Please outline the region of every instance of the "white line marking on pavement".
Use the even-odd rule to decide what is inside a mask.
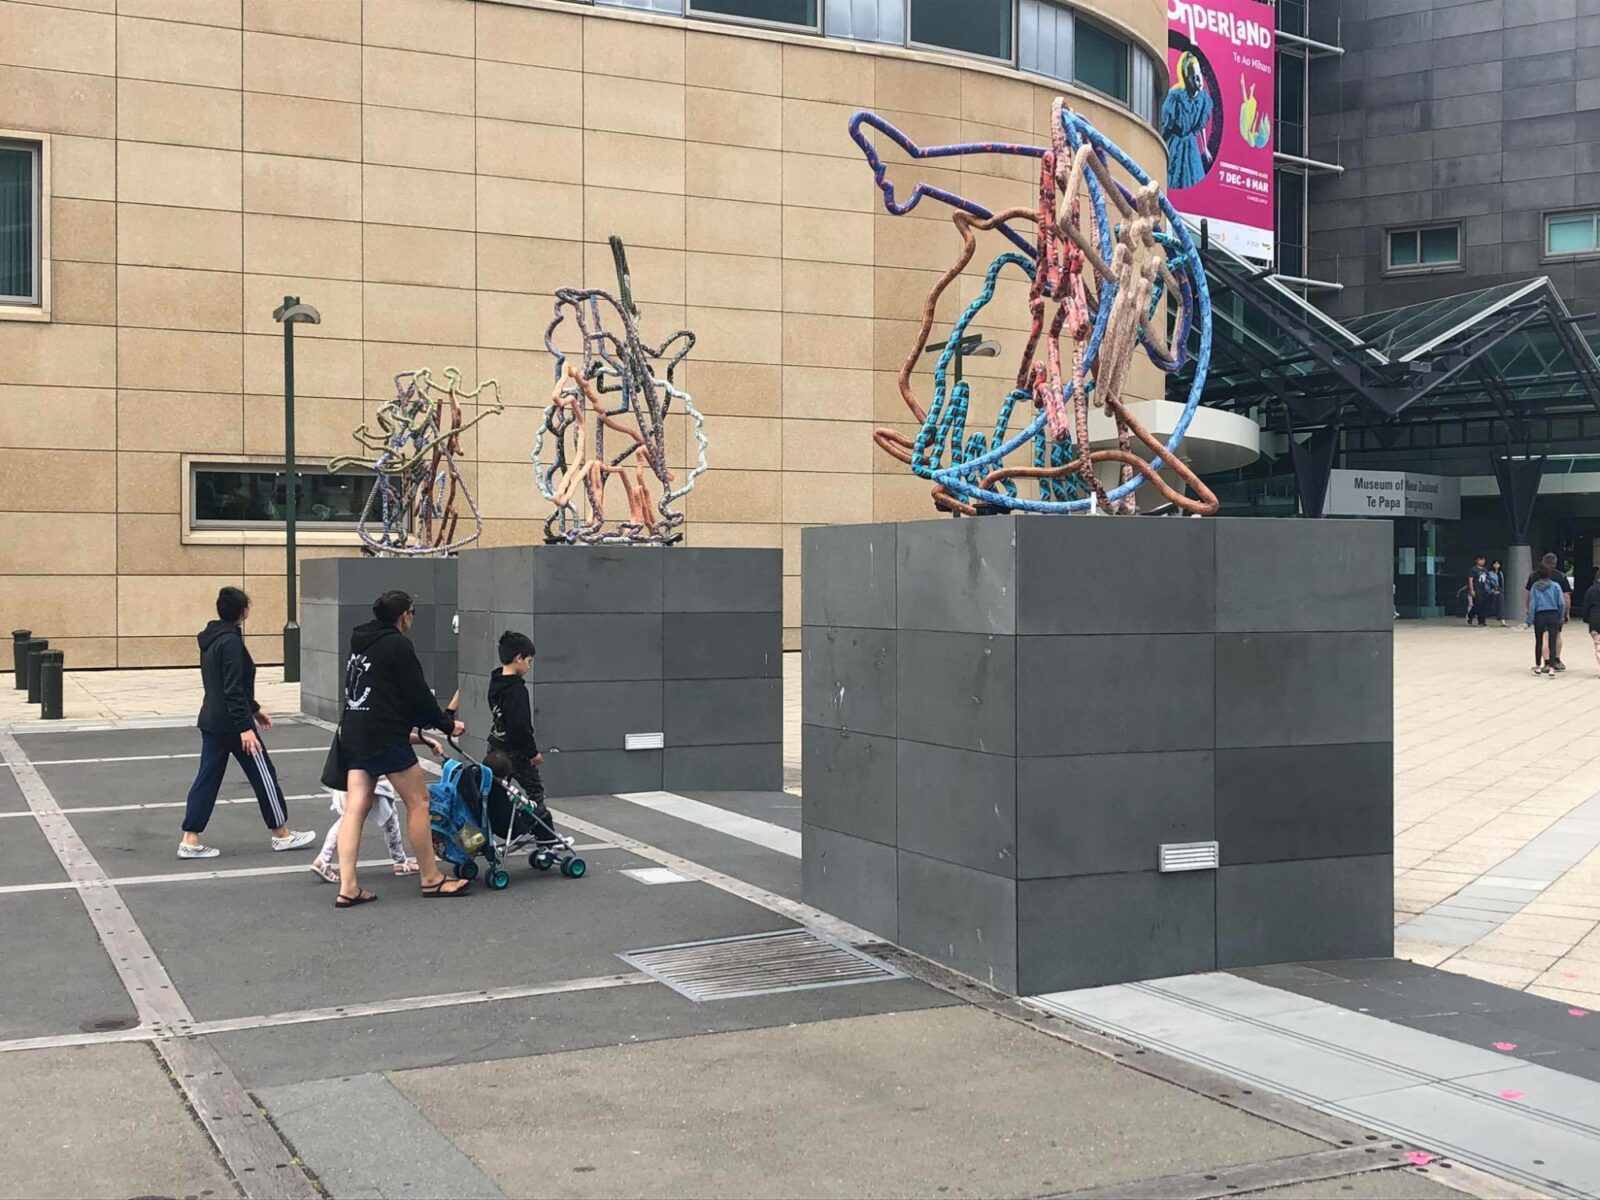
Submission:
[[[812,907],[730,876],[677,855],[553,808],[553,814],[559,822],[594,839],[610,842],[621,849],[650,860],[805,926],[855,945],[883,941],[880,937]]]
[[[0,731],[0,752],[70,880],[89,885],[78,893],[101,942],[137,1011],[141,1025],[152,1029],[192,1023],[192,1015],[114,885],[55,802],[54,798],[11,734]],[[316,1200],[320,1193],[294,1162],[292,1154],[225,1063],[205,1041],[158,1039],[155,1044],[248,1200]]]
[[[643,884],[651,886],[692,881],[689,877],[665,867],[625,869],[619,873]]]
[[[60,811],[69,814],[87,814],[169,809],[182,809],[186,807],[186,801],[133,803],[118,805],[106,805],[61,807]],[[215,803],[221,805],[255,804],[257,798],[251,796],[238,798],[220,799]],[[326,799],[326,793],[309,793],[287,796],[285,800],[296,801]],[[0,813],[0,819],[15,817],[32,817],[31,811]]]
[[[108,886],[119,887],[135,885],[184,883],[279,875],[309,874],[309,860],[281,865],[243,868],[178,871],[167,873],[109,878],[106,883],[90,880],[64,880],[0,886],[0,895],[69,890],[102,890]],[[613,843],[592,842],[575,845],[574,851],[589,852],[618,849]],[[376,870],[393,866],[391,859],[360,860],[358,867],[363,870]]]
[[[663,791],[615,794],[617,798],[778,852],[794,858],[801,857],[801,836],[799,832],[683,796]]]
[[[34,767],[153,761],[195,759],[200,758],[200,753],[189,753],[159,754],[52,760],[40,760],[30,764]],[[327,747],[314,746],[269,749],[268,754],[275,756],[297,753],[327,753]]]
[[[239,1018],[229,1018],[197,1023],[185,1032],[192,1035],[205,1035],[389,1014],[599,990],[653,983],[652,978],[642,973],[629,972],[613,975],[582,978],[541,985],[518,985],[482,990],[395,999]]]

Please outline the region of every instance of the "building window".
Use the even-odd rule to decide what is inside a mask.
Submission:
[[[1550,257],[1576,256],[1600,253],[1600,211],[1550,214],[1545,217],[1545,254]]]
[[[911,0],[910,39],[913,43],[948,49],[993,59],[1013,61],[1013,0]]]
[[[689,11],[692,15],[720,17],[771,25],[797,26],[816,30],[818,26],[818,11],[817,0],[689,0]]]
[[[1279,274],[1303,279],[1306,274],[1305,249],[1305,204],[1306,176],[1300,172],[1280,169],[1275,172],[1275,200],[1277,211],[1275,249],[1276,253],[1276,269]]]
[[[286,506],[286,476],[282,467],[229,464],[212,466],[196,465],[191,470],[191,526],[195,529],[232,529],[283,528]],[[332,475],[318,468],[296,469],[296,522],[311,526],[334,528],[356,526],[372,486],[371,474],[354,472]]]
[[[1021,0],[1018,17],[1018,64],[1020,69],[1067,81],[1072,80],[1074,16],[1069,10],[1043,0]]]
[[[1438,227],[1389,230],[1387,237],[1388,254],[1387,263],[1388,269],[1397,271],[1427,269],[1460,265],[1460,228],[1457,224]]]
[[[43,143],[3,138],[0,142],[0,306],[38,308],[43,305],[44,246],[43,213]]]
[[[1158,93],[1164,92],[1163,81],[1155,59],[1143,51],[1135,48],[1131,56],[1133,75],[1129,105],[1133,112],[1148,123],[1154,125],[1158,106]]]
[[[904,0],[825,0],[825,32],[827,36],[899,45],[904,45],[906,36]]]
[[[1305,118],[1306,110],[1308,61],[1303,55],[1279,53],[1276,58],[1277,78],[1277,108],[1275,116],[1276,151],[1302,158],[1306,157]]]
[[[1074,81],[1111,96],[1125,104],[1129,99],[1129,44],[1121,38],[1087,21],[1080,19],[1075,22]]]
[[[594,0],[599,5],[614,6],[672,15],[682,15],[684,7],[683,0]]]

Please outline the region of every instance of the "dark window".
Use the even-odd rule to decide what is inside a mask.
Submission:
[[[1275,173],[1275,186],[1277,217],[1276,250],[1277,270],[1280,274],[1304,278],[1305,272],[1304,199],[1306,180],[1304,175],[1294,171],[1280,170]]]
[[[1112,96],[1126,103],[1129,98],[1129,46],[1124,40],[1084,20],[1079,20],[1075,22],[1074,75],[1076,82]]]
[[[765,23],[799,26],[816,29],[818,25],[817,0],[690,0],[690,13],[695,14],[721,16]]]
[[[1298,55],[1279,53],[1277,57],[1277,121],[1275,150],[1299,157],[1306,157],[1304,124],[1306,88],[1306,59]]]
[[[1011,60],[1013,56],[1012,36],[1013,0],[911,0],[911,21],[910,38],[912,42],[998,59]]]
[[[195,527],[218,526],[235,527],[282,526],[286,509],[286,475],[282,468],[232,465],[194,468],[192,476],[192,523]],[[359,519],[372,485],[371,473],[330,474],[316,469],[296,470],[296,524],[355,526]]]
[[[0,141],[0,305],[35,305],[39,303],[39,205],[40,147],[33,143]]]
[[[1304,37],[1307,30],[1305,0],[1278,0],[1276,7],[1276,27],[1279,31]]]
[[[1456,265],[1460,263],[1460,227],[1456,225],[1438,227],[1389,230],[1387,238],[1388,258],[1387,265],[1390,270],[1403,270]]]

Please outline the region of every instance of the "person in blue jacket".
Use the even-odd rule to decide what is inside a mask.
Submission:
[[[217,595],[217,618],[198,634],[204,698],[197,722],[202,738],[200,764],[189,792],[177,855],[181,860],[218,857],[219,851],[200,839],[212,815],[230,756],[237,760],[254,790],[274,851],[290,851],[311,843],[316,831],[295,831],[289,827],[287,805],[273,765],[258,731],[272,728],[272,718],[254,699],[256,667],[243,639],[241,626],[248,616],[251,600],[242,589],[224,586]]]
[[[1179,59],[1176,83],[1164,99],[1161,111],[1161,134],[1167,145],[1169,163],[1167,185],[1170,190],[1192,187],[1203,180],[1209,168],[1205,140],[1213,112],[1213,99],[1206,90],[1197,57],[1191,52],[1185,52]]]

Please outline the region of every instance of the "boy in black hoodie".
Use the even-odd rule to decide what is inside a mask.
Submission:
[[[239,762],[254,790],[274,851],[289,851],[311,843],[316,832],[289,829],[287,807],[274,768],[255,728],[270,729],[273,721],[254,699],[255,666],[239,629],[251,607],[248,595],[239,588],[225,587],[219,591],[215,606],[219,619],[211,622],[198,636],[204,697],[197,723],[203,737],[200,765],[188,795],[178,857],[184,859],[214,858],[220,851],[203,844],[200,836],[211,818],[230,754]]]
[[[508,630],[502,633],[497,646],[502,668],[491,676],[488,689],[488,701],[494,723],[486,741],[491,749],[505,752],[512,763],[512,776],[535,807],[540,825],[537,840],[548,843],[557,840],[545,801],[545,794],[539,767],[542,762],[532,723],[531,706],[524,678],[531,669],[536,652],[533,642],[523,633]]]

